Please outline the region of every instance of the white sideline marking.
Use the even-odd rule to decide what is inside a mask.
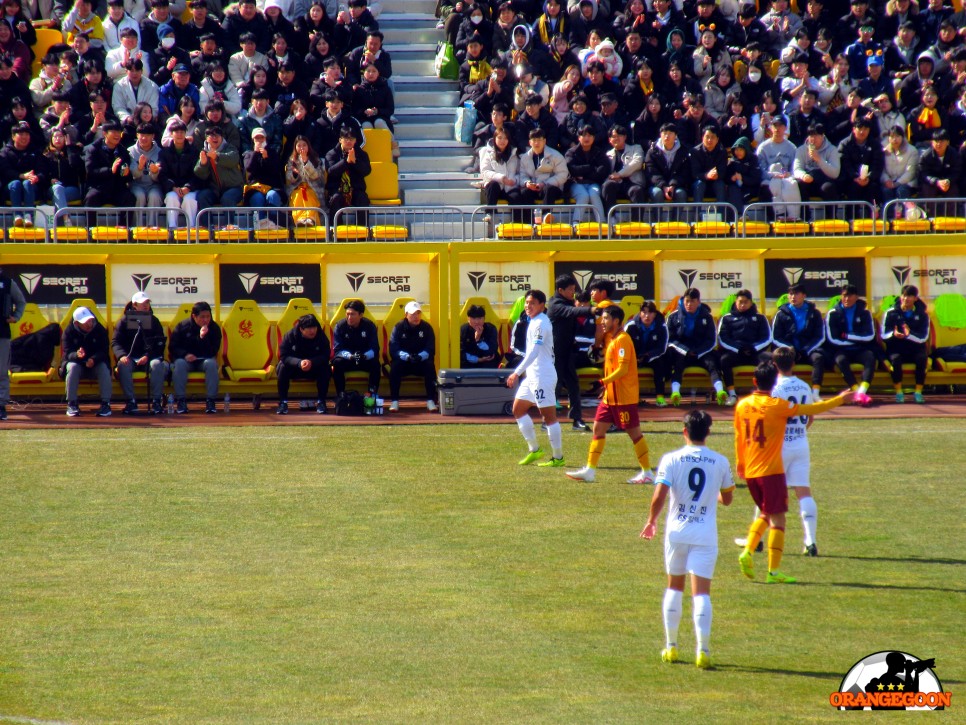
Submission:
[[[0,714],[0,722],[6,722],[23,723],[27,725],[69,725],[71,724],[61,721],[56,721],[42,720],[28,717],[5,715]]]

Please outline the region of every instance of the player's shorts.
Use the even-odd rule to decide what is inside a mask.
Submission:
[[[810,487],[810,450],[808,444],[784,449],[782,455],[787,487]]]
[[[665,540],[665,549],[666,572],[670,575],[677,576],[689,573],[708,579],[713,578],[718,552],[717,546],[700,545],[680,543],[673,543]]]
[[[555,391],[557,382],[556,377],[550,376],[534,376],[528,375],[522,379],[515,395],[515,399],[528,401],[540,408],[555,407],[556,403]]]
[[[594,421],[613,423],[623,430],[638,427],[640,426],[639,412],[637,405],[610,405],[604,402],[600,402],[597,409]]]
[[[756,477],[746,479],[749,491],[758,508],[765,514],[773,514],[786,513],[788,509],[788,494],[785,473]]]

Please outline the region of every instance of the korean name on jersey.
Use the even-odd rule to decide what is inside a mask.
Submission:
[[[729,489],[734,486],[729,463],[723,455],[704,446],[690,445],[665,455],[661,460],[656,479],[658,485],[667,485],[670,489],[670,505],[668,509],[666,538],[668,542],[712,546],[717,546],[717,528],[716,524],[717,498],[720,491]]]

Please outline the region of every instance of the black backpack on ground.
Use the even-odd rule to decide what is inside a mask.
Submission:
[[[344,391],[337,398],[335,404],[335,414],[341,416],[364,416],[364,400],[361,394],[356,391]]]

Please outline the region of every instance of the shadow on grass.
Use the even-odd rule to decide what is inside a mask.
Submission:
[[[945,558],[885,557],[857,556],[829,555],[823,554],[821,558],[863,561],[875,561],[901,563],[920,564],[962,565],[966,565],[966,560],[949,559]]]
[[[799,581],[793,586],[818,587],[836,587],[866,589],[878,589],[904,591],[942,592],[947,593],[962,594],[966,594],[966,589],[957,589],[941,587],[917,586],[907,586],[891,584],[878,584],[859,582],[805,582]]]
[[[842,680],[842,673],[838,672],[823,672],[801,671],[779,668],[771,668],[755,666],[738,665],[720,664],[716,663],[714,668],[723,671],[753,673],[766,673],[799,677],[805,677],[817,679],[826,679],[838,682]]]

